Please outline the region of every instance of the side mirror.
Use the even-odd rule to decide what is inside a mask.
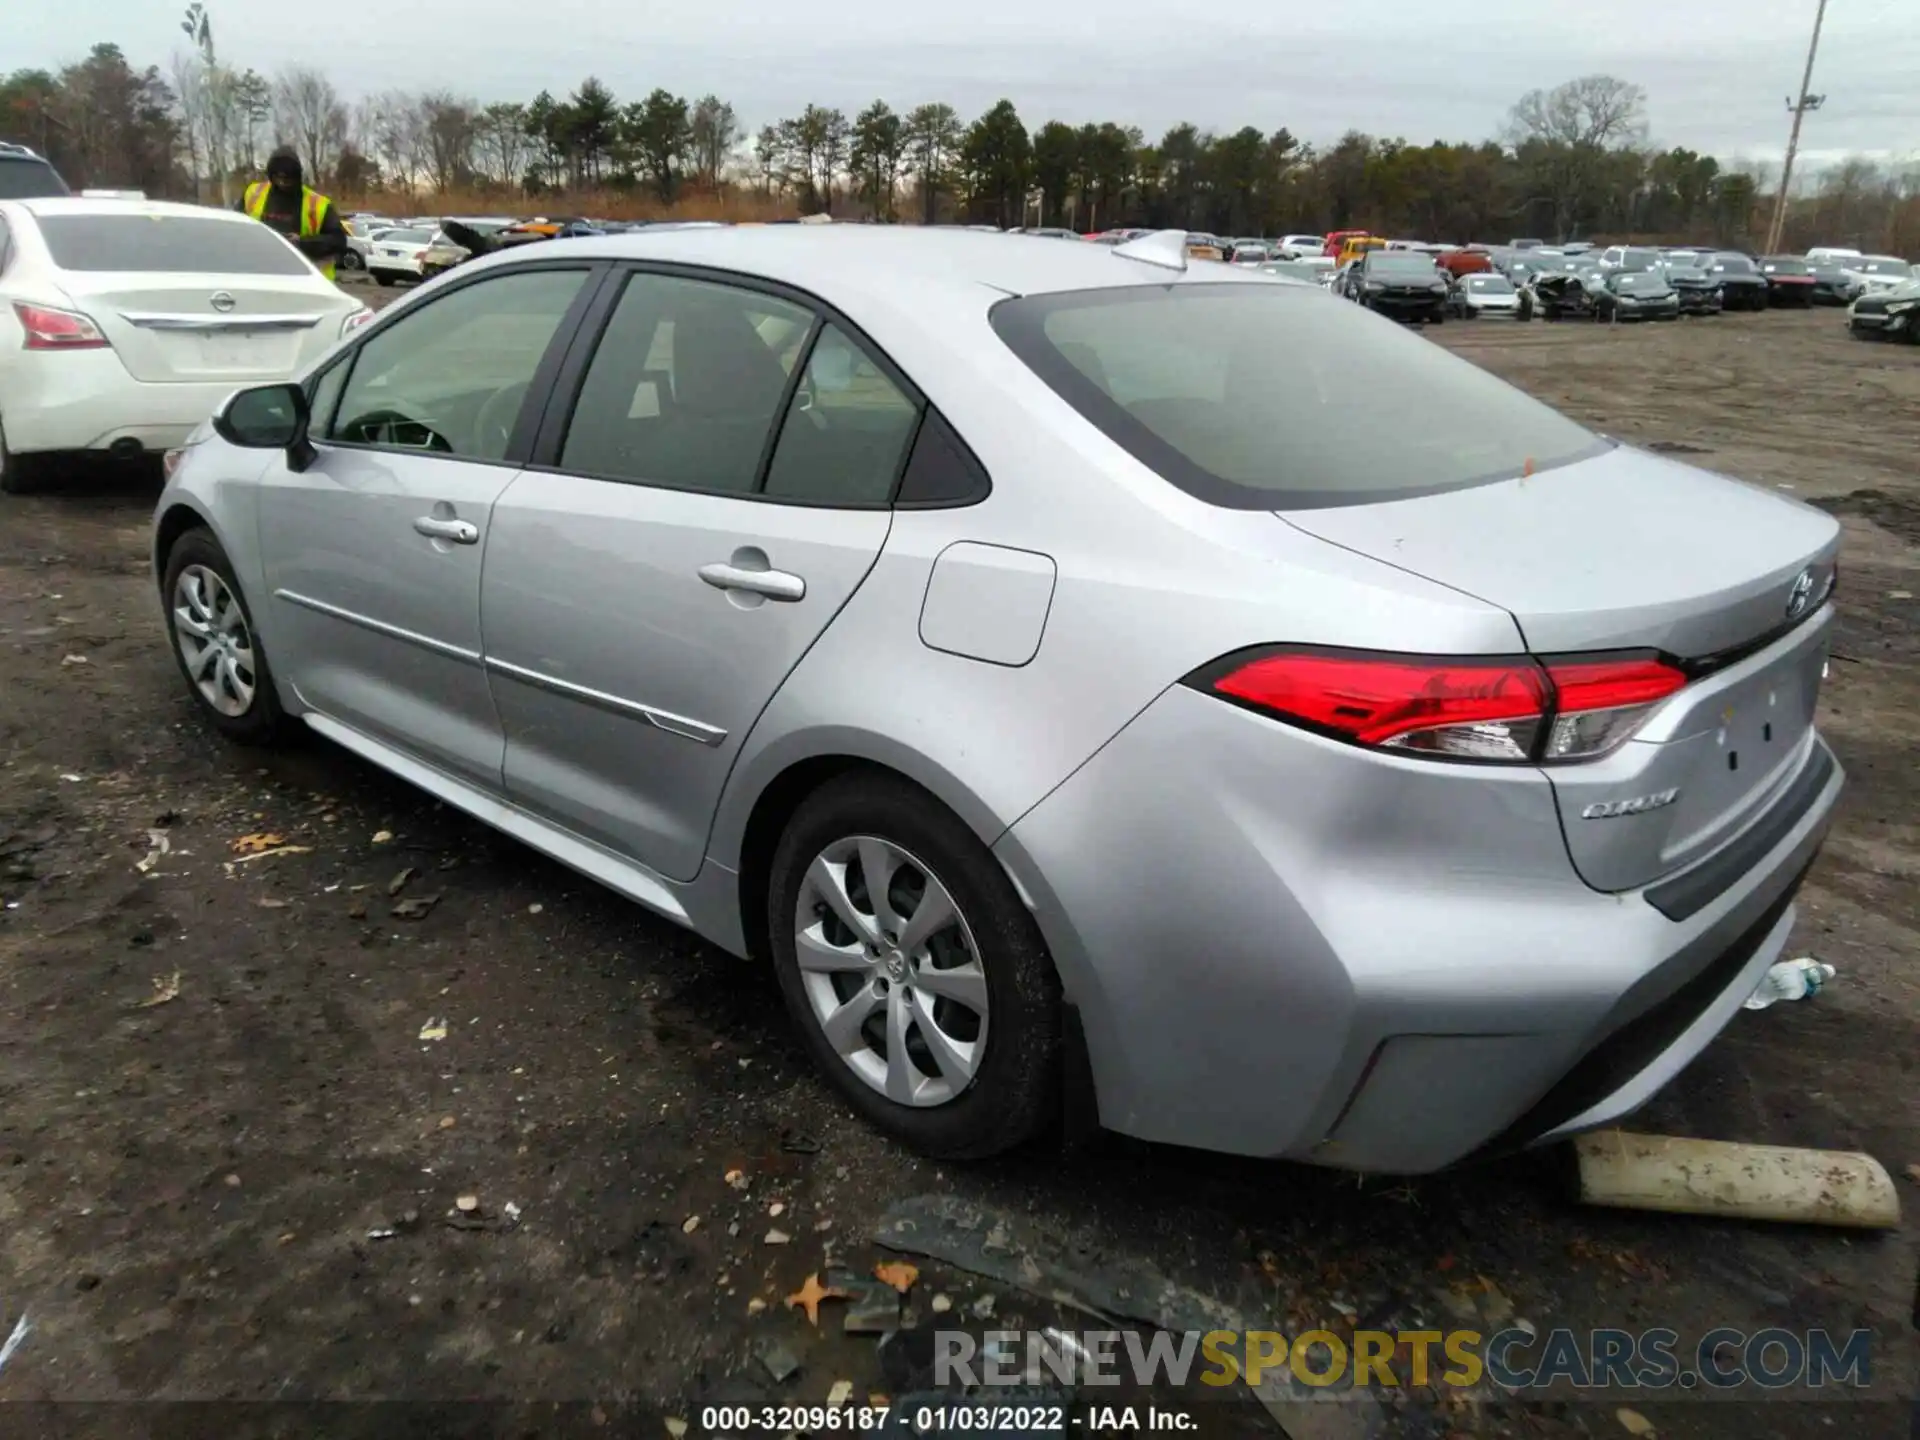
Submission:
[[[301,386],[281,383],[243,389],[230,396],[215,413],[213,423],[216,433],[229,443],[242,448],[259,449],[289,449],[304,442],[309,416],[307,397]]]

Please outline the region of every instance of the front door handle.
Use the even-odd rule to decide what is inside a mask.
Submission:
[[[726,563],[710,563],[699,568],[698,573],[703,582],[722,590],[752,593],[777,601],[796,602],[804,598],[807,588],[803,578],[786,572],[768,569],[747,569]]]
[[[430,516],[422,516],[414,519],[413,528],[417,533],[430,538],[466,545],[476,544],[479,539],[479,528],[468,521]]]

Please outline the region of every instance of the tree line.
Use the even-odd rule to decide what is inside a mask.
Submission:
[[[969,120],[939,101],[897,111],[881,99],[853,112],[817,105],[753,128],[720,96],[683,97],[663,88],[625,102],[593,76],[565,95],[488,103],[447,90],[378,93],[349,101],[318,68],[294,63],[268,75],[228,65],[216,47],[208,12],[196,2],[181,19],[185,43],[167,71],[134,67],[112,43],[57,71],[23,69],[0,79],[0,135],[46,152],[74,185],[130,186],[154,194],[228,202],[278,142],[295,146],[313,183],[352,199],[482,198],[501,208],[661,214],[691,197],[732,197],[771,212],[832,213],[836,218],[1065,226],[1084,231],[1123,226],[1177,227],[1238,236],[1353,227],[1439,241],[1630,236],[1750,243],[1764,226],[1773,178],[1765,167],[1729,165],[1689,149],[1648,146],[1645,91],[1616,77],[1589,76],[1520,97],[1497,139],[1419,144],[1352,131],[1325,147],[1303,142],[1283,126],[1218,132],[1180,123],[1155,138],[1119,121],[1027,124],[1010,99]],[[1899,253],[1920,251],[1920,169],[1855,160],[1827,170],[1790,208],[1787,244],[1848,243]]]

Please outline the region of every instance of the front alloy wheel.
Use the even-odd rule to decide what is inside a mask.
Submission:
[[[253,703],[257,685],[252,638],[244,610],[219,575],[205,565],[187,565],[176,581],[172,616],[180,653],[188,678],[208,705],[220,714],[234,718],[244,715]]]
[[[917,1107],[941,1106],[967,1090],[978,1073],[986,1045],[990,1004],[977,944],[951,893],[922,861],[887,840],[856,835],[831,843],[812,860],[800,888],[793,921],[796,958],[808,1001],[829,1045],[858,1079],[896,1103]]]

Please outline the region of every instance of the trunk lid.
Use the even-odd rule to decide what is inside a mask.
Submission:
[[[181,275],[135,272],[68,272],[59,277],[62,289],[103,331],[133,379],[148,383],[273,380],[285,378],[325,352],[339,337],[339,325],[354,303],[338,292],[324,293],[309,278],[237,274]]]
[[[1701,676],[1661,704],[1632,739],[1599,760],[1549,766],[1573,863],[1590,885],[1610,891],[1638,888],[1703,857],[1763,812],[1807,762],[1831,616],[1822,608],[1833,581],[1840,531],[1834,519],[1797,501],[1629,448],[1616,447],[1599,456],[1515,480],[1380,504],[1281,513],[1297,529],[1507,609],[1535,656],[1650,648],[1699,665]]]

